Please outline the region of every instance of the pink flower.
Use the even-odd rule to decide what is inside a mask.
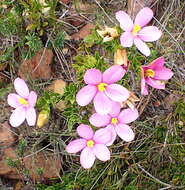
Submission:
[[[127,142],[129,142],[133,140],[135,136],[133,130],[127,125],[126,124],[130,123],[137,119],[139,115],[137,109],[129,109],[131,108],[125,109],[120,112],[121,108],[119,103],[114,103],[114,104],[113,108],[109,114],[105,115],[101,115],[97,113],[95,113],[91,116],[89,120],[91,124],[97,127],[103,127],[107,126],[106,129],[110,130],[112,134],[112,139],[107,144],[108,146],[113,144],[113,143],[115,140],[117,135],[122,139]]]
[[[158,28],[154,26],[150,26],[144,27],[146,25],[150,22],[153,16],[153,12],[150,8],[144,7],[146,8],[141,9],[137,15],[136,16],[134,23],[133,22],[128,14],[123,11],[118,11],[116,14],[116,18],[120,23],[120,27],[125,31],[121,36],[120,38],[121,44],[124,47],[131,47],[133,44],[134,43],[140,52],[144,54],[145,56],[149,56],[150,54],[150,50],[146,44],[143,42],[152,42],[157,40],[161,37],[162,33]]]
[[[69,153],[76,153],[80,151],[82,151],[80,157],[80,162],[83,167],[87,169],[92,167],[93,163],[94,165],[95,158],[97,158],[102,161],[106,161],[110,159],[110,152],[106,145],[105,145],[111,138],[111,134],[109,130],[105,129],[100,129],[98,130],[94,133],[92,129],[87,125],[82,124],[78,126],[77,131],[77,132],[81,138],[72,141],[67,145],[66,150]]]
[[[28,123],[29,126],[34,126],[36,121],[36,112],[34,108],[37,98],[37,94],[33,91],[29,92],[29,90],[24,80],[20,78],[16,78],[14,82],[14,87],[17,93],[18,94],[13,93],[9,94],[8,97],[8,104],[12,107],[16,109],[14,110],[10,117],[10,123],[13,127],[17,127],[21,125],[24,121],[26,119]]]
[[[122,86],[118,84],[112,84],[114,83],[121,79],[124,75],[125,74],[125,70],[120,66],[119,65],[115,65],[106,70],[103,74],[98,70],[96,69],[91,69],[87,70],[84,76],[84,80],[87,85],[88,86],[83,87],[77,94],[76,99],[77,103],[81,106],[85,106],[91,102],[93,99],[95,110],[100,114],[108,114],[111,109],[113,100],[114,101],[118,102],[125,101],[129,96],[129,91],[125,88]]]
[[[160,57],[156,59],[148,65],[146,66],[142,66],[141,69],[141,94],[144,95],[148,95],[148,85],[152,86],[153,88],[160,89],[165,89],[165,85],[164,80],[168,80],[169,79],[173,76],[173,72],[169,69],[165,67],[164,66],[164,58],[162,57]]]

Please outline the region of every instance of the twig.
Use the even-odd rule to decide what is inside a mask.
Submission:
[[[100,4],[97,0],[94,0],[96,4],[100,7],[109,20],[114,24],[116,23],[109,17],[109,16]]]
[[[138,167],[145,173],[153,179],[158,183],[167,187],[169,188],[173,187],[171,185],[164,182],[163,182],[157,178],[155,177],[144,169],[140,164],[137,164]]]

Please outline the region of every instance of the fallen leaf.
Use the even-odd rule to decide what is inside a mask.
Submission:
[[[86,24],[85,26],[81,28],[79,32],[75,33],[71,36],[73,38],[71,39],[78,40],[83,39],[91,33],[91,29],[95,28],[95,25],[91,24]]]
[[[53,58],[53,54],[52,50],[46,49],[43,48],[35,54],[35,56],[31,59],[27,60],[23,60],[19,68],[19,72],[18,73],[21,78],[25,79],[25,80],[29,78],[34,79],[47,79],[51,78],[51,66],[50,66],[52,62]]]

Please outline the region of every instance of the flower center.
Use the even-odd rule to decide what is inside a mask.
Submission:
[[[132,32],[132,33],[134,36],[138,34],[137,33],[141,30],[141,27],[137,24],[136,24],[133,29]]]
[[[98,89],[101,93],[102,92],[106,90],[105,86],[106,88],[107,84],[105,83],[101,83],[99,84],[98,85]]]
[[[117,124],[118,123],[118,119],[116,118],[112,118],[111,123],[113,124]]]
[[[93,147],[94,145],[94,141],[92,140],[88,140],[87,143],[87,147]]]
[[[24,105],[28,105],[28,101],[23,98],[19,98],[18,101],[20,104]]]
[[[155,73],[152,69],[147,69],[145,72],[145,76],[148,77],[154,77]]]

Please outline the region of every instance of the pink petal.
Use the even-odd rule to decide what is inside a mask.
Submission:
[[[96,112],[103,115],[107,114],[111,111],[112,105],[112,101],[106,96],[104,92],[98,92],[94,99],[94,105]]]
[[[129,96],[129,91],[125,88],[122,86],[118,84],[112,84],[108,86],[107,87],[105,92],[108,97],[114,101],[121,102],[127,100]]]
[[[94,163],[95,159],[95,156],[91,148],[87,147],[83,149],[80,156],[80,162],[83,168],[84,167],[86,169],[88,169],[92,167]]]
[[[105,144],[107,145],[105,146],[109,146],[113,144],[116,139],[117,135],[117,134],[113,125],[108,125],[105,129],[109,130],[111,133],[111,140]]]
[[[93,148],[93,152],[98,159],[102,161],[106,161],[110,159],[110,151],[109,150],[105,145],[101,144],[95,144],[95,146]]]
[[[134,24],[138,24],[141,28],[142,27],[146,25],[150,22],[153,17],[153,12],[150,8],[146,7],[142,9],[141,9],[136,16]]]
[[[139,117],[139,113],[138,113],[137,109],[135,109],[133,110],[129,108],[127,109],[122,110],[120,114],[119,115],[118,119],[121,123],[126,124],[130,123],[134,121]]]
[[[36,112],[34,108],[33,107],[29,107],[26,111],[26,119],[28,123],[29,126],[34,126],[36,121]]]
[[[91,102],[95,95],[97,91],[97,87],[96,86],[88,85],[84,87],[77,93],[76,98],[77,103],[81,106],[85,106]]]
[[[114,102],[113,100],[112,107],[112,108],[110,112],[109,113],[110,116],[113,117],[117,117],[119,115],[121,108],[121,106],[119,102]]]
[[[164,62],[165,62],[163,57],[160,57],[154,60],[147,66],[143,66],[143,68],[151,69],[155,71],[155,70],[159,70],[163,68],[164,64]]]
[[[146,83],[145,78],[142,78],[141,81],[141,95],[145,95],[143,96],[148,95],[148,87]]]
[[[116,19],[120,22],[120,26],[123,30],[127,31],[131,31],[133,28],[133,22],[128,14],[123,11],[120,11],[116,12]]]
[[[35,106],[37,99],[37,94],[33,91],[31,91],[28,98],[29,105],[33,107]]]
[[[20,126],[24,121],[26,116],[26,112],[24,108],[23,107],[19,107],[15,109],[11,115],[9,121],[11,125],[11,126],[16,127]]]
[[[111,119],[112,118],[108,115],[101,115],[97,113],[96,113],[92,115],[89,120],[92,125],[98,127],[103,127],[109,124]]]
[[[79,136],[83,138],[88,140],[93,138],[94,133],[91,127],[87,125],[82,124],[77,127],[77,132]]]
[[[134,39],[133,35],[129,32],[123,32],[125,33],[121,34],[120,39],[121,45],[124,47],[131,47],[133,44]]]
[[[149,26],[145,27],[139,31],[138,36],[140,39],[146,42],[152,42],[157,40],[161,37],[162,33],[157,27],[153,26]]]
[[[16,78],[14,81],[14,87],[17,93],[24,98],[27,98],[29,95],[29,90],[27,85],[24,80],[20,78]]]
[[[95,85],[99,84],[100,82],[101,84],[102,78],[102,74],[99,70],[95,69],[90,69],[88,70],[87,70],[84,76],[84,80],[86,84]]]
[[[94,135],[93,140],[98,144],[105,144],[111,140],[111,132],[108,130],[104,128],[100,128],[102,129],[97,130]]]
[[[19,98],[22,98],[20,96],[14,93],[12,93],[8,95],[8,97],[7,101],[10,106],[14,108],[16,108],[22,105],[18,102]]]
[[[135,38],[134,41],[134,43],[139,51],[146,56],[149,56],[150,54],[150,50],[148,46],[140,39],[139,38]]]
[[[78,139],[71,141],[66,147],[66,151],[69,153],[76,153],[80,151],[86,147],[86,145],[87,141],[84,139]]]
[[[130,127],[130,126],[123,124],[117,124],[119,125],[115,126],[115,130],[116,130],[118,136],[125,141],[128,142],[132,141],[134,139],[135,135],[133,131]]]
[[[170,69],[166,68],[163,68],[159,70],[155,70],[155,74],[154,79],[159,80],[169,80],[174,74]]]
[[[145,66],[143,66],[139,69],[141,69],[141,94],[144,95],[148,95],[148,87],[145,80],[144,71],[143,67]]]
[[[147,79],[146,77],[146,83],[154,88],[159,89],[165,89],[165,84],[163,83],[161,83],[161,81],[153,79],[148,77]]]
[[[111,84],[120,80],[121,80],[124,75],[126,71],[122,68],[123,67],[119,65],[116,65],[112,66],[106,70],[103,74],[103,82],[107,84]]]

